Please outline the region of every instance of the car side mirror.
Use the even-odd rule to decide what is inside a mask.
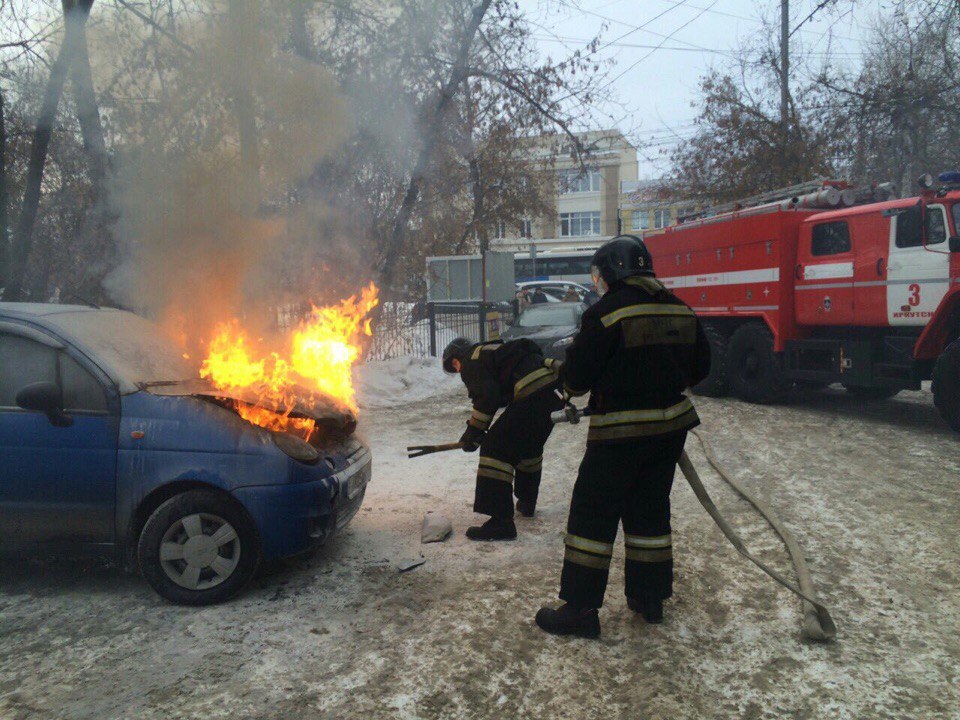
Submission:
[[[949,244],[949,252],[960,252],[960,236],[953,236],[949,238],[948,244]]]
[[[73,419],[64,414],[62,392],[60,386],[53,382],[43,381],[30,384],[21,389],[16,396],[16,403],[22,409],[44,413],[52,424],[57,427],[66,427],[72,425]]]

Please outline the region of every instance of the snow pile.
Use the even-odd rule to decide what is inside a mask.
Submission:
[[[373,361],[354,368],[354,378],[358,403],[364,409],[379,409],[397,406],[427,398],[456,389],[460,385],[458,376],[450,376],[443,372],[440,362],[437,358],[421,358],[407,356],[393,359]]]

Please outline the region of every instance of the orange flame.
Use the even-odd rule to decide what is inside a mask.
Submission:
[[[352,378],[352,367],[361,354],[361,338],[372,334],[368,313],[378,304],[378,290],[372,282],[358,297],[352,296],[336,305],[323,307],[314,306],[309,316],[294,330],[282,352],[261,353],[255,348],[249,336],[236,319],[218,325],[200,370],[200,376],[209,379],[217,389],[236,393],[241,391],[279,409],[275,412],[256,405],[237,402],[235,406],[240,415],[249,421],[268,429],[294,432],[308,438],[315,424],[312,420],[290,416],[298,401],[309,402],[314,395],[326,396],[342,408],[356,414],[357,408]],[[311,397],[301,396],[305,388]]]

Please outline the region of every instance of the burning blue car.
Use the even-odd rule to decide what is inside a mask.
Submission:
[[[308,437],[266,430],[241,418],[236,408],[257,399],[226,396],[203,383],[155,325],[129,312],[80,306],[0,303],[0,544],[64,543],[115,548],[120,559],[139,570],[161,596],[175,603],[198,605],[213,604],[235,595],[251,580],[263,560],[295,555],[318,546],[352,519],[361,505],[371,473],[371,453],[354,434],[356,418],[326,402],[296,407],[293,415],[315,421]]]

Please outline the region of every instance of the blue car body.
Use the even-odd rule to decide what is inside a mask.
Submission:
[[[243,420],[238,414],[212,397],[166,386],[159,395],[143,379],[124,376],[125,369],[78,330],[91,323],[84,313],[108,313],[122,325],[132,322],[127,312],[68,306],[0,303],[0,386],[0,542],[67,542],[113,546],[128,557],[147,518],[162,502],[187,489],[210,489],[228,494],[241,504],[255,523],[264,559],[295,555],[319,545],[354,516],[360,506],[371,470],[371,456],[365,444],[354,436],[341,437],[318,447],[320,459],[311,465],[288,456],[274,440],[273,433]],[[56,355],[57,377],[65,386],[65,402],[84,405],[83,394],[93,398],[91,408],[65,409],[70,425],[57,427],[46,415],[13,407],[11,383],[42,371],[29,362],[15,368],[23,354],[35,352],[41,366],[49,355],[47,347]],[[70,383],[78,377],[77,388],[71,399]],[[91,376],[103,394],[102,402]]]

